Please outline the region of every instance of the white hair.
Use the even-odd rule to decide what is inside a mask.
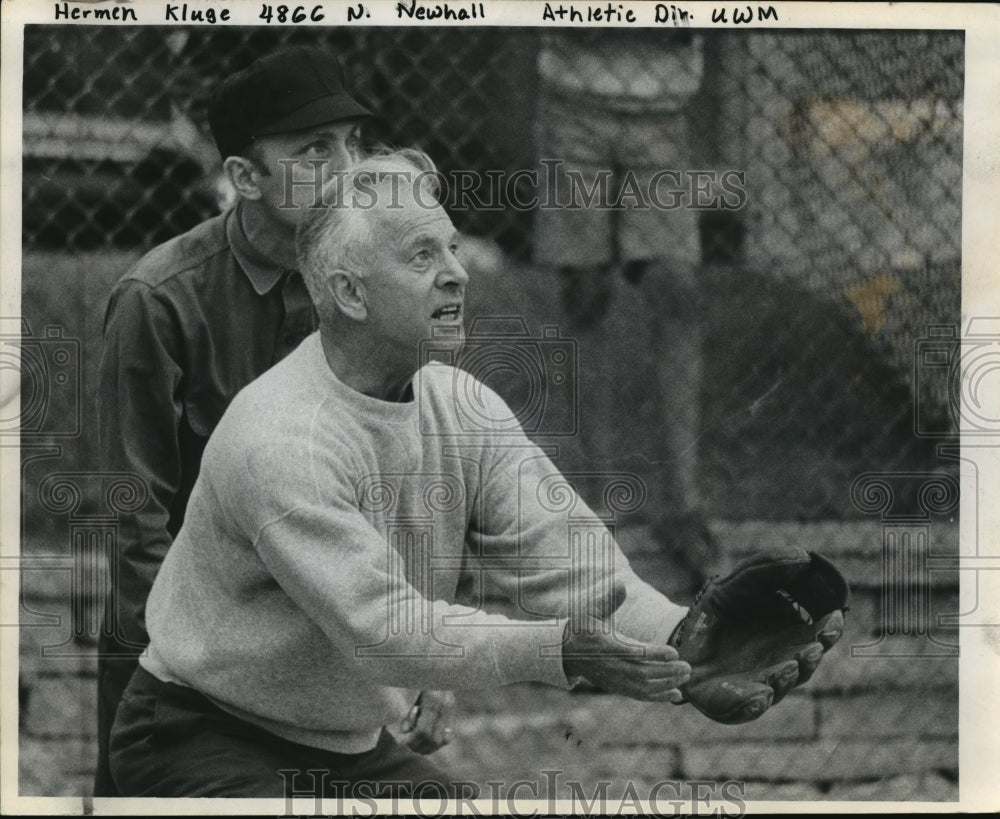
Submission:
[[[414,195],[419,196],[422,204],[438,203],[440,188],[437,167],[425,152],[413,148],[395,149],[381,148],[358,160],[324,185],[321,205],[311,209],[297,229],[296,252],[299,268],[311,297],[321,317],[333,315],[325,306],[330,294],[326,285],[328,275],[338,269],[347,269],[362,278],[369,265],[371,246],[371,220],[359,218],[360,213],[375,209],[381,188],[389,181],[403,179],[414,186]]]

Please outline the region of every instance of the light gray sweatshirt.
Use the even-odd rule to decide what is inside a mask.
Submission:
[[[312,335],[297,350],[237,395],[208,443],[183,526],[164,561],[151,592],[146,615],[151,642],[140,663],[155,676],[195,688],[234,715],[293,741],[350,754],[374,748],[381,727],[403,718],[421,688],[456,689],[533,681],[568,687],[560,651],[567,616],[610,589],[613,580],[626,586],[627,600],[614,618],[615,630],[633,639],[663,644],[685,612],[635,576],[601,519],[584,504],[550,461],[521,431],[510,434],[510,411],[496,394],[460,370],[429,363],[415,375],[413,402],[391,403],[365,396],[341,383],[327,366],[318,334]],[[484,613],[477,605],[488,583],[514,602],[515,617]]]

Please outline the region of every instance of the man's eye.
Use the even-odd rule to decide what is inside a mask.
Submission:
[[[325,157],[330,155],[331,151],[331,145],[327,140],[313,142],[307,147],[304,153],[309,157]]]
[[[412,257],[411,261],[418,263],[425,263],[429,261],[431,257],[429,251],[425,250],[421,250]]]
[[[453,255],[457,253],[459,249],[459,245],[457,242],[453,242],[449,246],[450,251]]]

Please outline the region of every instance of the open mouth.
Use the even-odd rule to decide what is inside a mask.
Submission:
[[[450,305],[439,309],[432,314],[432,319],[444,321],[457,321],[461,315],[461,305]]]

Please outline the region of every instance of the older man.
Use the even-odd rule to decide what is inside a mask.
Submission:
[[[238,196],[237,206],[156,248],[140,260],[113,288],[107,310],[98,392],[102,469],[113,473],[134,473],[148,483],[148,503],[135,514],[122,517],[106,616],[115,628],[100,639],[98,698],[99,748],[95,796],[116,796],[107,763],[107,742],[117,705],[147,641],[144,607],[153,579],[182,522],[205,443],[235,393],[292,350],[317,324],[295,257],[294,231],[316,194],[309,184],[289,186],[289,182],[321,182],[358,157],[361,121],[370,113],[344,90],[342,67],[332,55],[319,48],[290,48],[264,57],[220,83],[209,105],[208,119],[228,179]],[[290,161],[303,163],[294,177],[287,173]]]
[[[326,191],[331,207],[314,210],[299,230],[299,261],[320,319],[318,333],[235,397],[206,449],[185,521],[154,583],[146,613],[151,641],[122,703],[112,738],[112,771],[125,796],[279,796],[315,788],[322,794],[419,794],[422,782],[449,786],[448,775],[395,741],[385,728],[406,716],[419,689],[482,688],[532,680],[566,688],[581,676],[607,690],[643,700],[677,701],[692,669],[665,643],[686,612],[637,578],[610,536],[579,548],[570,539],[570,519],[603,532],[600,520],[572,492],[553,504],[553,481],[566,488],[552,462],[521,433],[511,434],[509,411],[497,395],[458,369],[423,361],[428,340],[436,350],[460,345],[467,274],[455,257],[459,236],[434,196],[430,159],[407,150],[364,159]],[[480,591],[487,579],[512,599],[514,615],[486,614],[462,589]],[[469,429],[467,401],[475,394],[481,427]]]

